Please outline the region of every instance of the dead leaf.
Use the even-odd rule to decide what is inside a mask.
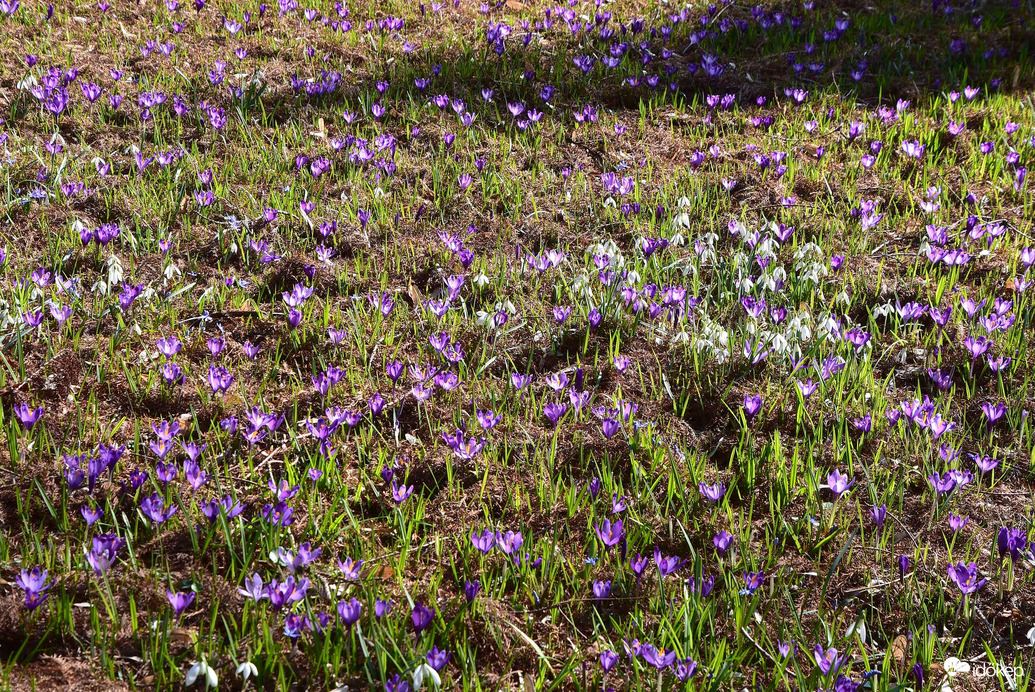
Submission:
[[[363,578],[374,578],[389,579],[394,576],[394,571],[389,565],[379,565],[368,570],[364,570],[362,574]]]
[[[893,657],[899,665],[903,665],[905,662],[908,649],[908,641],[906,636],[900,634],[894,638],[891,649]]]
[[[526,9],[526,5],[518,0],[506,0],[505,6],[509,9],[516,11],[520,11]]]
[[[407,292],[412,301],[414,306],[423,306],[425,303],[425,297],[417,287],[411,283],[409,284]]]
[[[176,643],[190,645],[195,642],[197,636],[194,630],[182,628],[173,628],[169,633],[168,639],[172,643]]]

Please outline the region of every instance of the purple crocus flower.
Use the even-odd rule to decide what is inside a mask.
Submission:
[[[165,522],[177,512],[178,508],[174,505],[166,506],[161,496],[156,493],[150,496],[143,498],[140,505],[141,512],[149,519],[156,524],[161,524]]]
[[[568,410],[567,404],[557,404],[552,403],[544,405],[544,415],[552,422],[555,427],[559,425],[560,420],[564,417]]]
[[[192,604],[196,596],[196,592],[175,592],[167,590],[166,595],[168,600],[174,611],[175,618],[179,618],[184,611]]]
[[[221,366],[210,365],[208,372],[207,381],[214,395],[227,391],[234,381],[234,376],[225,368]]]
[[[358,621],[362,610],[362,604],[354,597],[349,601],[340,601],[337,605],[337,611],[346,628],[349,628]]]
[[[401,504],[407,500],[412,494],[414,490],[414,485],[405,486],[405,484],[399,485],[393,482],[392,489],[392,495],[393,499],[396,503]]]
[[[733,544],[734,536],[725,530],[720,530],[713,538],[713,543],[720,554],[725,554],[726,552]]]
[[[656,547],[654,551],[654,561],[657,566],[662,577],[664,577],[676,571],[685,564],[685,560],[681,561],[677,556],[662,557],[660,549]]]
[[[842,475],[839,470],[835,469],[827,478],[827,487],[832,491],[837,499],[855,483],[854,479],[850,480]]]
[[[304,599],[311,582],[306,578],[296,581],[295,576],[288,576],[284,582],[270,581],[266,588],[265,592],[273,610],[278,611],[285,607]]]
[[[743,579],[745,583],[745,588],[741,591],[741,595],[748,595],[752,594],[762,585],[765,576],[763,571],[761,570],[755,572],[751,572],[745,571],[743,574]]]
[[[522,390],[532,381],[533,377],[532,375],[524,375],[517,373],[512,373],[510,379],[511,379],[511,383],[515,390],[520,392]]]
[[[646,569],[649,563],[649,559],[638,553],[634,557],[630,558],[630,567],[636,577],[637,582],[639,581]]]
[[[22,570],[15,580],[17,585],[24,590],[25,606],[29,611],[33,611],[45,602],[49,595],[44,592],[53,584],[47,582],[48,571],[38,566],[28,570]]]
[[[715,503],[722,499],[726,492],[726,488],[724,484],[720,483],[709,485],[702,482],[699,485],[699,489],[703,497],[710,502]]]
[[[42,406],[36,409],[30,408],[28,404],[23,403],[13,408],[15,415],[26,430],[31,430],[44,414],[45,410]]]
[[[97,576],[101,576],[108,570],[115,559],[119,550],[125,545],[125,540],[120,538],[113,534],[101,534],[93,537],[91,550],[87,554],[87,561],[91,568]]]
[[[1002,561],[1009,557],[1012,562],[1016,562],[1027,545],[1027,538],[1024,532],[1019,529],[1004,526],[999,529],[997,537],[997,547]]]
[[[375,616],[377,619],[381,619],[390,613],[395,602],[390,599],[388,600],[377,598],[375,602]]]
[[[956,584],[964,596],[968,596],[983,587],[987,580],[979,578],[977,566],[974,562],[967,564],[960,562],[955,565],[949,564],[947,569],[949,579]]]
[[[417,602],[414,607],[411,613],[411,620],[415,631],[418,635],[429,627],[434,618],[435,613],[434,609],[424,606],[421,602]]]
[[[434,644],[426,655],[425,659],[430,667],[437,672],[441,672],[448,663],[451,658],[450,651],[440,650]]]
[[[666,650],[663,648],[656,648],[649,643],[640,644],[640,656],[646,661],[660,671],[672,665],[676,658],[676,652],[673,650]]]
[[[906,140],[901,143],[902,151],[908,156],[919,160],[923,155],[925,148],[925,146],[918,141],[910,141]]]
[[[1002,402],[995,403],[985,402],[980,405],[987,422],[989,429],[995,426],[1006,412],[1007,408]]]
[[[623,521],[619,519],[612,523],[608,520],[604,518],[603,522],[595,525],[595,533],[606,548],[613,547],[622,541],[624,534]]]
[[[244,585],[238,589],[239,594],[253,601],[257,602],[268,595],[264,589],[261,577],[256,573],[249,578],[245,578]]]
[[[743,404],[743,408],[745,415],[749,422],[758,414],[761,409],[763,401],[761,395],[753,395],[745,394]]]
[[[969,521],[969,516],[961,516],[950,514],[947,520],[950,528],[954,533],[958,533]]]
[[[824,676],[836,673],[847,662],[847,655],[843,656],[839,656],[838,650],[832,647],[826,650],[818,643],[813,650],[815,660],[819,669]]]
[[[487,554],[494,547],[496,539],[496,534],[492,531],[488,529],[484,529],[480,535],[475,532],[471,534],[471,539],[473,546],[483,554]]]
[[[910,564],[910,558],[906,555],[903,554],[898,556],[897,560],[900,574],[900,580],[904,579],[904,574],[908,571]]]

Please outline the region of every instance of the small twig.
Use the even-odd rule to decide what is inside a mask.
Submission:
[[[779,662],[754,639],[749,633],[746,627],[741,627],[741,632],[758,650],[776,666],[780,667]],[[783,672],[788,676],[794,676],[794,672],[787,667],[783,667]]]

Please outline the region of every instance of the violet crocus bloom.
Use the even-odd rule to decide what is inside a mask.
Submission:
[[[481,585],[479,580],[474,580],[473,582],[465,580],[464,591],[465,598],[468,603],[474,602],[481,590]]]
[[[1006,412],[1007,408],[1002,402],[1000,402],[993,404],[989,402],[985,402],[980,405],[987,422],[989,429],[995,426],[996,424]]]
[[[654,561],[662,577],[664,577],[676,571],[685,564],[685,560],[681,561],[677,556],[662,557],[660,549],[656,547],[654,551]]]
[[[32,429],[42,416],[46,409],[42,406],[36,409],[30,408],[28,404],[23,403],[13,408],[15,415],[21,424],[27,431]]]
[[[437,672],[441,672],[443,668],[447,665],[452,655],[449,651],[439,650],[434,644],[425,657],[428,665]]]
[[[872,507],[869,511],[869,513],[875,525],[879,528],[883,528],[886,518],[887,510],[886,505]]]
[[[1018,560],[1022,551],[1024,551],[1027,545],[1027,538],[1025,534],[1022,530],[1003,526],[999,529],[997,537],[997,547],[1002,561],[1009,557],[1014,563]]]
[[[414,485],[405,486],[405,484],[399,485],[393,482],[392,491],[392,495],[393,499],[396,503],[401,504],[407,500],[412,494],[414,490]]]
[[[950,514],[947,519],[950,528],[954,533],[958,533],[969,521],[969,516],[961,516]]]
[[[640,645],[640,656],[646,661],[660,671],[672,665],[676,658],[676,652],[673,650],[666,650],[663,648],[657,648],[647,643]]]
[[[225,368],[221,366],[210,365],[208,372],[207,381],[214,395],[227,391],[234,381],[234,376]]]
[[[613,523],[604,518],[603,522],[595,525],[595,533],[606,548],[613,547],[622,541],[624,534],[623,523],[621,519],[617,520]]]
[[[288,576],[284,582],[270,581],[266,588],[265,592],[273,610],[278,611],[285,607],[304,599],[311,582],[306,578],[296,581],[295,576]]]
[[[53,584],[47,582],[48,571],[38,566],[28,570],[22,570],[15,580],[17,585],[24,590],[25,606],[30,612],[36,609],[46,601],[49,595],[44,592]]]
[[[337,611],[346,628],[349,628],[358,621],[362,610],[362,604],[354,597],[349,601],[340,601],[337,605]]]
[[[900,580],[904,579],[904,575],[908,570],[910,566],[910,558],[906,555],[903,554],[898,556],[897,561],[900,574]]]
[[[374,608],[375,616],[379,620],[390,613],[395,602],[390,599],[386,600],[379,597],[376,599]]]
[[[512,373],[510,379],[511,379],[511,383],[515,390],[520,392],[522,390],[532,381],[533,377],[532,375],[524,375],[517,373]]]
[[[720,554],[725,554],[732,545],[733,544],[734,536],[725,530],[720,530],[713,538],[713,543]]]
[[[484,555],[491,551],[495,544],[495,533],[488,529],[484,529],[480,535],[476,532],[471,534],[471,541],[474,547],[480,551]]]
[[[979,579],[977,565],[973,562],[966,564],[962,562],[955,565],[950,563],[947,569],[949,579],[957,585],[964,596],[968,596],[983,587],[987,580],[985,579]]]
[[[749,422],[758,414],[761,409],[763,400],[761,395],[751,395],[745,394],[743,404],[743,410]]]
[[[722,499],[726,492],[726,486],[721,483],[710,485],[701,482],[699,485],[699,489],[703,497],[710,502],[715,503]]]
[[[491,410],[486,410],[478,409],[476,412],[476,416],[480,426],[485,430],[490,430],[500,423],[502,420],[502,414],[497,414]]]
[[[552,422],[555,427],[559,425],[560,420],[564,417],[568,410],[567,404],[555,404],[551,403],[544,406],[544,415]]]
[[[840,657],[837,648],[830,648],[826,650],[818,643],[813,650],[815,660],[819,669],[824,676],[834,674],[843,666],[847,659],[847,655]]]
[[[758,570],[760,571],[754,572],[743,571],[743,579],[745,583],[745,588],[739,593],[742,595],[748,595],[752,594],[762,585],[765,576],[763,570]]]
[[[424,606],[421,602],[417,602],[414,607],[411,613],[411,620],[415,631],[418,635],[430,626],[434,618],[435,613],[434,609]]]
[[[101,534],[93,537],[91,550],[87,554],[87,561],[96,576],[101,576],[108,570],[115,559],[119,550],[125,545],[125,540],[118,537],[113,534]]]
[[[630,558],[630,568],[636,576],[637,583],[639,581],[646,569],[649,563],[649,559],[638,553],[634,557]]]
[[[918,141],[907,141],[902,141],[901,145],[902,151],[908,156],[919,160],[923,155],[925,148],[925,146]]]
[[[249,578],[245,578],[244,585],[238,589],[238,593],[251,600],[257,602],[266,596],[261,577],[256,573]]]
[[[161,524],[167,521],[177,512],[178,508],[174,505],[166,506],[161,496],[156,493],[150,496],[143,498],[140,505],[141,512],[149,519],[156,524]]]
[[[839,470],[835,469],[827,478],[827,487],[832,491],[837,499],[855,483],[854,479],[850,480],[842,475]]]
[[[192,604],[196,596],[195,592],[174,592],[167,590],[166,595],[168,600],[174,611],[175,618],[179,618],[184,611]]]

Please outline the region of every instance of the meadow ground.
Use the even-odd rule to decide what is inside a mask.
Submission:
[[[1032,195],[1035,11],[1030,1],[675,3],[633,0],[386,2],[167,0],[64,3],[0,0],[0,232],[3,238],[0,320],[0,656],[4,689],[532,690],[1025,690],[1030,686],[1035,628],[1032,407]]]

